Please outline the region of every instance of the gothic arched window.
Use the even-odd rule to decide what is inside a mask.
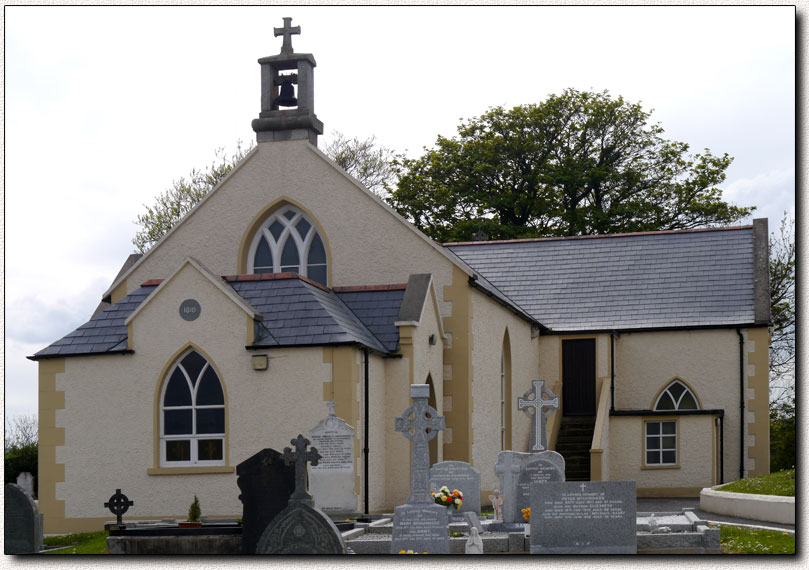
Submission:
[[[697,410],[699,407],[696,398],[690,389],[682,382],[678,380],[674,380],[663,390],[655,403],[654,410],[658,411],[681,410]]]
[[[264,222],[254,237],[248,255],[248,273],[266,273],[293,272],[304,276],[325,286],[327,285],[327,258],[324,242],[311,219],[295,206],[287,205],[278,210]]]
[[[161,399],[161,465],[167,467],[193,465],[224,465],[225,425],[225,402],[223,389],[219,377],[210,362],[197,351],[192,349],[184,353],[170,371],[164,383]]]

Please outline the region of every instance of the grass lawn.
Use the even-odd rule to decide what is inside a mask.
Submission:
[[[795,469],[778,472],[756,478],[748,479],[744,479],[719,487],[717,490],[721,491],[743,493],[783,496],[795,496]]]
[[[106,539],[108,535],[108,531],[101,531],[92,533],[80,533],[50,537],[46,537],[43,542],[47,546],[60,546],[64,545],[64,548],[49,550],[44,554],[106,554]]]
[[[738,527],[722,525],[721,530],[721,546],[724,554],[795,554],[795,536],[786,532]]]

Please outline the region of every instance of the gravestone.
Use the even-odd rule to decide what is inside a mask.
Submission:
[[[260,536],[269,523],[282,511],[288,507],[289,499],[295,488],[295,472],[294,467],[286,464],[280,453],[272,449],[268,448],[255,454],[237,466],[236,471],[238,477],[237,483],[241,492],[239,499],[243,504],[242,523],[242,551],[246,554],[254,554]]]
[[[530,452],[541,452],[547,450],[547,434],[546,423],[547,417],[559,408],[559,398],[546,388],[544,380],[533,380],[531,390],[527,391],[523,396],[518,398],[518,409],[522,411],[532,419],[530,447]]]
[[[527,485],[530,480],[564,481],[564,473],[565,465],[563,456],[554,451],[547,451],[539,453],[525,453],[509,451],[501,451],[494,469],[498,477],[503,499],[502,514],[503,522],[511,524],[524,522],[521,510],[529,506],[529,494]],[[522,476],[523,469],[529,462],[540,461],[532,465],[531,471],[528,475]]]
[[[632,481],[598,481],[594,482],[550,482],[533,484],[531,494],[531,522],[530,553],[535,554],[633,554],[637,553],[636,512],[636,483]]]
[[[35,503],[31,497],[24,492],[18,485],[9,483],[4,485],[4,553],[8,555],[13,554],[24,554],[35,553],[41,550],[42,544],[42,522]]]
[[[480,533],[484,532],[484,529],[479,519],[477,514],[472,512],[465,512],[463,515],[464,520],[467,524],[470,530],[474,528]]]
[[[434,464],[430,470],[430,485],[432,491],[437,491],[443,486],[447,486],[451,491],[457,489],[463,493],[463,499],[459,510],[452,509],[453,513],[473,512],[479,515],[481,510],[480,493],[480,472],[466,462],[458,461],[445,461]]]
[[[334,401],[327,402],[329,409],[329,415],[318,423],[308,434],[313,446],[316,447],[321,456],[317,465],[311,465],[309,474],[310,490],[314,498],[315,505],[326,513],[337,514],[353,512],[357,511],[357,495],[354,491],[355,481],[354,456],[354,428],[334,414]]]
[[[430,493],[429,475],[430,471],[428,442],[438,435],[439,431],[445,429],[445,418],[438,415],[436,410],[428,405],[429,384],[413,384],[411,388],[412,405],[405,410],[402,416],[395,418],[395,430],[400,432],[411,441],[411,463],[410,494],[406,504],[395,507],[390,553],[394,554],[404,550],[412,550],[419,553],[440,554],[449,554],[449,536],[447,508],[435,503]]]
[[[122,518],[123,514],[127,512],[130,506],[134,505],[133,501],[129,500],[127,496],[122,493],[120,488],[117,488],[115,493],[110,497],[108,501],[104,503],[104,507],[108,508],[116,517],[116,523],[113,525],[105,525],[105,529],[109,530],[113,527],[118,529],[125,528]]]
[[[307,475],[307,463],[318,464],[320,456],[315,446],[308,450],[309,441],[300,434],[290,442],[295,446],[295,451],[288,447],[284,449],[282,457],[287,464],[294,463],[295,477],[295,489],[289,499],[289,506],[276,516],[267,526],[260,538],[256,547],[256,554],[346,554],[346,547],[341,534],[334,523],[324,512],[314,506],[314,500],[308,492]]]
[[[16,483],[28,496],[33,498],[34,494],[34,480],[33,475],[29,472],[20,472],[17,478]]]

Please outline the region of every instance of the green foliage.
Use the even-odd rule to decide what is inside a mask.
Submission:
[[[795,471],[793,467],[792,469],[769,474],[759,477],[741,480],[719,487],[718,490],[729,492],[784,496],[795,496]]]
[[[5,468],[4,483],[15,483],[19,474],[25,472],[31,472],[34,476],[34,495],[38,496],[38,447],[37,443],[32,443],[19,447],[13,447],[5,452],[4,470]]]
[[[253,144],[243,149],[239,140],[236,153],[229,157],[224,154],[224,149],[216,149],[216,160],[205,170],[192,169],[187,180],[184,176],[172,182],[172,187],[158,195],[153,206],[146,206],[146,213],[137,216],[136,223],[143,228],[132,238],[138,252],[145,253],[167,233],[235,167],[253,148]]]
[[[793,394],[790,400],[783,402],[773,402],[770,406],[770,447],[771,451],[770,464],[771,472],[791,469],[794,477],[794,470],[796,463],[796,452],[797,448],[796,435],[796,424],[795,399]]]
[[[65,546],[65,548],[54,549],[46,551],[45,554],[106,554],[106,539],[108,535],[108,531],[101,531],[90,533],[79,533],[49,537],[45,537],[43,541],[46,546]]]
[[[191,522],[200,522],[201,510],[199,500],[195,494],[194,500],[191,504],[188,511],[188,516],[187,520]]]
[[[783,531],[769,530],[722,525],[720,539],[723,553],[728,554],[795,554],[795,535]]]
[[[692,228],[734,222],[750,214],[754,208],[740,208],[723,202],[719,187],[732,160],[728,155],[714,156],[707,148],[703,154],[688,155],[688,144],[662,139],[663,128],[649,122],[650,113],[620,97],[569,89],[538,104],[522,105],[507,111],[500,106],[459,125],[457,138],[438,137],[435,147],[417,159],[397,159],[394,165],[399,183],[389,202],[426,234],[439,241],[468,241],[480,230],[493,239],[598,234]]]
[[[395,161],[402,158],[392,150],[377,143],[374,135],[362,141],[356,137],[349,139],[339,132],[335,131],[330,142],[323,149],[324,153],[337,163],[343,169],[370,190],[381,197],[386,195],[391,180],[394,174],[393,165]]]

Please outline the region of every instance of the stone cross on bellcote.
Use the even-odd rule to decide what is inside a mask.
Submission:
[[[405,437],[411,441],[411,480],[410,493],[407,504],[430,504],[434,503],[430,490],[429,472],[430,468],[430,460],[428,442],[438,435],[439,431],[444,430],[446,426],[444,416],[439,416],[436,410],[427,404],[429,396],[429,384],[413,384],[411,388],[412,405],[405,410],[402,416],[395,418],[395,430],[403,433]]]
[[[321,456],[315,447],[311,447],[309,451],[306,451],[306,447],[310,444],[309,440],[300,434],[290,442],[295,446],[295,451],[288,447],[285,448],[281,458],[288,464],[295,463],[295,489],[290,497],[290,501],[295,501],[305,503],[310,506],[314,506],[313,497],[308,493],[307,462],[310,462],[316,466]]]
[[[545,451],[547,448],[547,436],[545,426],[547,417],[555,410],[559,408],[559,398],[551,393],[544,385],[545,380],[534,380],[532,389],[525,393],[523,397],[518,397],[518,409],[530,416],[532,415],[530,411],[533,408],[534,423],[531,430],[531,446],[530,450],[533,452]],[[542,399],[545,395],[549,399]],[[533,393],[534,398],[530,398]]]
[[[284,25],[282,28],[274,28],[274,37],[283,36],[283,42],[280,54],[290,54],[294,53],[291,42],[291,35],[300,35],[301,31],[300,26],[291,26],[292,17],[283,17]]]

